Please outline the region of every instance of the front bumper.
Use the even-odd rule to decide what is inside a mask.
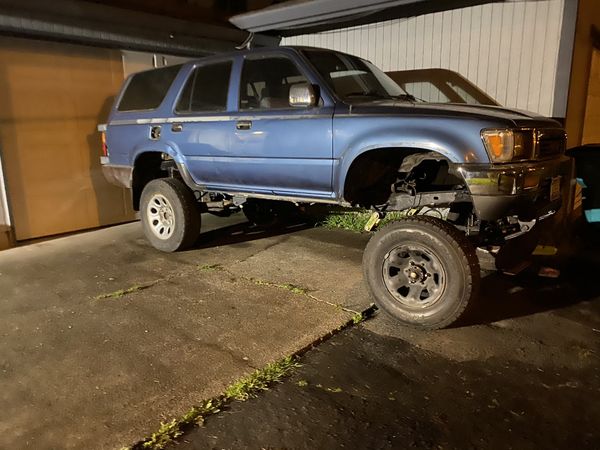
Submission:
[[[559,210],[561,206],[564,193],[567,187],[570,174],[571,160],[565,156],[551,160],[500,165],[476,165],[466,164],[459,166],[458,170],[465,180],[472,197],[473,204],[477,215],[481,220],[492,221],[508,216],[515,216],[524,221],[530,221]],[[558,196],[556,190],[556,183],[560,183]],[[555,184],[553,193],[553,179]]]

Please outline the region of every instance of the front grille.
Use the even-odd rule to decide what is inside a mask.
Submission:
[[[566,145],[566,135],[563,129],[537,129],[536,155],[538,159],[543,159],[561,154],[565,151]]]

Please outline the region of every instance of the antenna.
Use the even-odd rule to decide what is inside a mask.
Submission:
[[[243,41],[243,43],[238,46],[234,47],[238,50],[251,49],[253,46],[254,32],[249,32],[249,34],[247,38]]]

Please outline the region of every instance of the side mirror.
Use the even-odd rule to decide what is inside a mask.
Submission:
[[[299,83],[291,86],[289,90],[289,102],[290,106],[295,107],[308,107],[316,105],[317,101],[314,87],[308,83]]]

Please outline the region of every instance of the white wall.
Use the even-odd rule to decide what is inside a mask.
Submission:
[[[2,160],[0,157],[0,232],[2,232],[4,227],[10,225],[10,219],[8,206],[7,197],[5,189],[5,183],[2,164]]]
[[[566,70],[567,77],[557,77],[557,69],[564,7],[566,2],[575,4],[575,0],[527,0],[522,2],[494,3],[315,34],[284,38],[281,45],[305,45],[334,49],[364,57],[386,71],[441,67],[457,71],[475,83],[503,105],[536,112],[549,116],[564,116],[566,107],[560,98],[558,108],[554,108],[555,92],[568,91],[568,74],[571,62],[559,70]]]

